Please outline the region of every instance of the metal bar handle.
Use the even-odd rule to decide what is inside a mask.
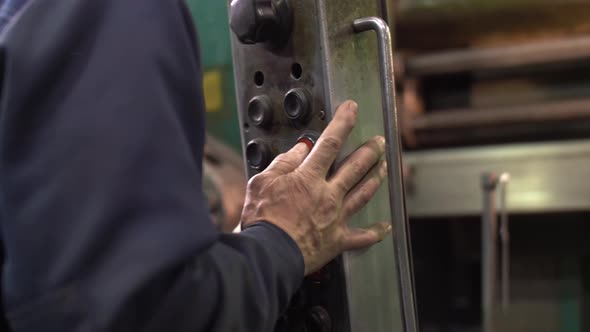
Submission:
[[[377,17],[368,17],[355,20],[353,24],[354,30],[358,33],[371,30],[376,31],[379,51],[381,88],[385,138],[387,143],[386,155],[389,178],[388,185],[390,206],[394,232],[393,233],[401,299],[402,318],[406,332],[418,332],[414,294],[414,285],[409,234],[409,226],[406,212],[403,176],[401,137],[399,130],[395,98],[394,70],[391,37],[390,29],[385,21]]]
[[[482,205],[481,244],[482,259],[481,270],[481,287],[482,293],[481,297],[482,323],[482,332],[497,332],[496,321],[497,285],[498,246],[497,241],[498,236],[496,191],[498,183],[498,176],[494,173],[486,173],[482,175],[482,194],[483,201]]]
[[[501,299],[502,307],[504,310],[508,309],[510,302],[510,237],[508,213],[507,198],[508,185],[510,180],[510,175],[507,173],[502,173],[499,178],[500,212],[500,226],[499,230],[501,245]]]

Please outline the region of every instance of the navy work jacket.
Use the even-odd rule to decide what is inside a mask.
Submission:
[[[300,251],[289,235],[264,221],[238,235],[221,235],[210,221],[201,187],[202,159],[205,129],[198,42],[188,9],[181,0],[31,0],[5,30],[0,43],[0,235],[3,262],[1,268],[3,311],[12,332],[130,332],[271,331],[275,322],[302,281],[304,267]]]

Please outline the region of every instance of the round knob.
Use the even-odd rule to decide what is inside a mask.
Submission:
[[[249,166],[254,169],[258,170],[262,170],[266,168],[270,164],[272,156],[271,157],[271,152],[267,144],[261,139],[254,139],[247,144],[246,151],[246,158]]]
[[[271,102],[269,97],[265,95],[260,95],[262,96],[257,96],[251,99],[248,106],[248,116],[251,122],[255,125],[261,127],[267,127],[271,124],[272,120],[272,109]]]
[[[292,30],[293,22],[293,14],[288,0],[233,0],[230,5],[230,25],[233,31],[241,42],[247,44],[251,44],[270,41],[275,44],[281,44],[288,40]]]
[[[305,332],[332,332],[332,326],[331,319],[327,311],[323,307],[318,306],[311,308],[311,309],[307,316],[305,320]]]
[[[303,123],[307,121],[311,112],[311,107],[310,98],[308,94],[305,89],[300,88],[296,88],[291,90],[285,95],[284,102],[284,109],[286,114],[288,118],[292,120],[296,120]]]

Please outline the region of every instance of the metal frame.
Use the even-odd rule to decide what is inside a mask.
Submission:
[[[478,180],[481,174],[489,171],[508,172],[511,176],[507,205],[511,213],[535,213],[581,211],[590,211],[590,188],[584,180],[590,178],[590,140],[574,140],[570,141],[504,145],[470,148],[445,149],[408,153],[404,157],[407,167],[412,170],[409,180],[412,185],[407,192],[406,199],[409,216],[416,217],[476,216],[481,214],[480,187]]]
[[[396,223],[395,235],[366,250],[345,253],[327,266],[331,280],[305,280],[300,299],[304,299],[286,319],[287,331],[301,331],[299,321],[311,309],[321,306],[330,317],[333,332],[398,331],[417,332],[417,326],[413,294],[413,285],[407,228],[403,198],[403,180],[401,174],[401,152],[396,115],[391,113],[395,106],[390,35],[386,22],[374,17],[364,20],[366,27],[377,30],[378,38],[370,34],[356,33],[353,22],[359,18],[380,15],[382,8],[377,1],[347,0],[336,1],[299,0],[290,2],[294,13],[294,32],[283,48],[270,48],[266,44],[244,45],[233,35],[232,40],[238,109],[242,129],[243,147],[253,140],[266,144],[265,150],[274,156],[292,147],[303,132],[321,132],[332,118],[334,110],[347,98],[358,101],[362,115],[358,117],[357,126],[349,138],[336,162],[336,167],[355,149],[374,135],[383,135],[386,128],[390,148],[388,152],[392,194],[380,189],[368,206],[350,219],[352,227],[366,227],[374,222],[389,220]],[[287,117],[283,109],[283,97],[294,88],[306,89],[311,109],[309,122],[296,121]],[[273,117],[271,126],[263,128],[250,121],[247,111],[249,100],[262,94],[268,98]],[[303,69],[302,77],[289,76],[294,63],[300,64]],[[264,84],[257,84],[252,80],[258,70],[265,75]],[[250,178],[262,169],[247,167],[246,172]],[[380,74],[384,78],[383,83],[376,79]],[[389,127],[384,128],[384,115]]]
[[[370,17],[355,20],[353,26],[358,33],[371,30],[376,32],[379,51],[382,102],[385,138],[387,143],[386,155],[389,178],[388,184],[390,209],[395,231],[393,235],[397,262],[404,323],[406,331],[417,331],[416,309],[414,295],[414,281],[412,273],[411,248],[410,244],[408,219],[406,214],[405,195],[403,176],[401,137],[395,100],[395,89],[393,55],[390,30],[386,22],[382,19],[375,17]]]
[[[586,59],[590,59],[590,37],[573,37],[573,38],[531,43],[522,45],[503,47],[462,50],[451,51],[413,57],[408,59],[406,66],[407,74],[411,76],[437,75],[468,71],[496,69],[538,64]]]

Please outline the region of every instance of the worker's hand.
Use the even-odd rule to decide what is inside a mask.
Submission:
[[[350,228],[347,224],[348,218],[366,205],[376,192],[386,174],[386,163],[380,160],[385,150],[385,141],[383,137],[376,137],[368,141],[347,158],[329,179],[328,172],[343,144],[355,125],[358,108],[356,103],[349,101],[341,105],[311,152],[306,144],[300,143],[287,152],[278,156],[265,171],[253,177],[248,184],[246,200],[242,216],[242,223],[244,227],[259,221],[264,220],[278,226],[291,236],[298,245],[303,255],[306,275],[317,270],[345,250],[365,248],[381,241],[392,229],[389,223],[378,223],[367,229]]]

